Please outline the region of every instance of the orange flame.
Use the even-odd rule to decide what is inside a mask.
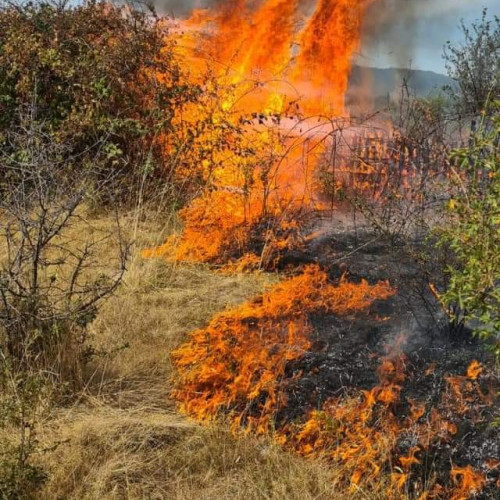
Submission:
[[[201,420],[213,418],[221,411],[233,412],[235,424],[245,423],[249,427],[255,427],[260,432],[266,431],[276,410],[286,404],[280,389],[280,380],[284,375],[286,363],[302,356],[310,346],[309,336],[311,329],[307,316],[314,312],[328,312],[343,315],[366,310],[375,299],[386,298],[395,293],[386,282],[371,286],[364,281],[359,284],[350,283],[343,278],[337,287],[330,283],[326,274],[315,265],[305,269],[304,273],[277,285],[270,291],[250,302],[215,316],[208,326],[192,333],[188,342],[175,351],[172,356],[178,372],[179,385],[174,394],[184,411]]]
[[[450,500],[468,500],[472,494],[478,493],[485,487],[486,481],[482,473],[475,471],[470,465],[463,468],[453,467],[451,472],[451,476],[455,483],[458,484],[458,490],[456,490]]]
[[[175,133],[161,138],[164,149],[181,153],[174,173],[178,178],[205,187],[194,201],[180,212],[185,226],[183,235],[170,238],[163,246],[143,252],[146,257],[165,256],[178,260],[224,264],[233,263],[236,269],[260,267],[264,261],[272,263],[281,250],[300,244],[299,219],[301,206],[316,203],[311,173],[326,150],[324,137],[332,133],[334,126],[296,120],[303,112],[337,118],[345,114],[344,98],[353,55],[359,47],[362,18],[372,0],[318,0],[311,18],[300,21],[300,0],[262,0],[254,10],[250,0],[227,0],[213,10],[196,11],[173,36],[187,67],[184,77],[201,86],[202,100],[186,104],[182,116],[174,118]],[[228,413],[235,427],[243,426],[261,433],[269,432],[276,412],[287,404],[282,384],[287,363],[300,358],[311,347],[309,313],[348,314],[366,310],[375,299],[386,298],[395,292],[386,284],[349,283],[345,278],[335,287],[318,267],[313,266],[252,301],[215,316],[208,326],[192,333],[187,342],[171,354],[178,373],[178,385],[174,394],[183,411],[202,421]],[[419,456],[436,443],[448,442],[460,431],[457,416],[480,420],[481,414],[473,408],[477,401],[490,405],[492,394],[483,394],[478,383],[485,369],[475,360],[463,376],[447,376],[439,411],[418,400],[405,401],[403,387],[409,373],[399,337],[392,351],[382,360],[377,371],[379,383],[371,389],[327,402],[321,410],[312,411],[302,423],[290,424],[276,431],[276,440],[303,455],[321,455],[343,466],[344,480],[353,491],[379,477],[383,470],[392,471],[386,498],[400,498],[423,460]],[[485,487],[485,478],[469,466],[451,469],[452,486],[436,484],[430,494],[424,493],[419,498],[466,498]],[[372,148],[348,160],[340,174],[356,176],[359,189],[371,189],[373,176],[389,174],[373,166],[374,159],[388,153],[376,142]],[[411,446],[399,451],[398,440],[409,433],[415,438]],[[405,166],[414,152],[408,150],[395,153]],[[197,143],[196,154],[190,155],[186,144]],[[425,375],[435,375],[436,366],[429,366]],[[295,115],[285,127],[285,114]],[[412,174],[406,169],[401,172],[406,180]],[[408,408],[401,417],[400,406]]]
[[[406,377],[404,355],[397,353],[382,360],[378,370],[380,384],[369,391],[362,391],[362,396],[328,401],[322,411],[313,411],[306,422],[300,425],[289,425],[281,430],[280,442],[304,455],[321,455],[341,465],[338,469],[348,474],[344,479],[349,483],[353,492],[362,486],[365,490],[379,476],[384,468],[389,467],[394,471],[390,475],[391,482],[384,491],[387,499],[399,499],[411,480],[414,468],[420,466],[423,460],[418,456],[434,444],[447,440],[458,432],[457,425],[443,418],[434,407],[426,418],[426,403],[410,400],[410,414],[404,419],[400,418],[395,405],[400,403],[401,385]],[[469,465],[463,468],[453,467],[451,471],[452,486],[437,483],[430,489],[418,496],[419,500],[432,498],[465,500],[480,492],[486,485],[486,478]],[[400,437],[409,433],[419,438],[418,444],[410,448],[405,455],[396,452],[396,445]],[[454,415],[463,403],[443,392],[443,413]],[[481,398],[480,388],[475,386],[475,394]],[[489,461],[485,465],[496,466],[495,461]]]
[[[471,380],[477,380],[477,379],[481,374],[483,372],[483,368],[481,364],[476,360],[475,360],[468,366],[466,376]]]
[[[294,75],[295,79],[304,82],[310,82],[315,100],[323,100],[323,106],[308,106],[310,110],[317,112],[323,110],[327,110],[334,114],[342,114],[344,110],[344,96],[347,89],[348,79],[351,68],[351,63],[354,52],[360,48],[360,34],[363,14],[371,1],[363,0],[319,0],[316,10],[300,37],[300,50]]]
[[[186,24],[191,28],[197,28],[206,34],[197,50],[219,63],[221,72],[229,75],[232,84],[248,80],[286,79],[289,89],[294,88],[301,92],[305,91],[306,108],[311,111],[336,115],[344,114],[344,100],[353,54],[359,49],[362,19],[367,7],[374,0],[319,0],[311,17],[300,24],[300,0],[263,0],[256,8],[252,8],[250,0],[239,0],[220,3],[214,10],[196,10]],[[277,95],[272,85],[269,94],[265,99],[268,103]],[[254,111],[265,111],[263,105]],[[292,97],[297,98],[296,91]]]
[[[276,253],[290,245],[297,237],[284,227],[296,218],[298,207],[316,208],[323,206],[317,194],[315,171],[327,148],[326,144],[335,127],[331,119],[345,115],[344,99],[353,56],[359,47],[362,20],[367,8],[375,0],[317,0],[313,14],[304,19],[301,0],[264,0],[257,2],[249,0],[228,0],[211,9],[197,10],[171,32],[186,67],[182,77],[202,87],[204,97],[194,103],[186,103],[181,116],[175,117],[173,127],[177,133],[162,138],[164,147],[178,159],[175,170],[176,184],[206,186],[197,200],[180,214],[186,227],[183,237],[171,239],[162,247],[144,252],[144,257],[167,256],[174,259],[222,264],[228,261],[237,268],[272,266]],[[248,248],[249,236],[260,225],[269,233],[261,235],[265,256]],[[318,123],[297,120],[303,111],[323,116]],[[270,216],[275,218],[271,228],[261,220]],[[203,230],[211,233],[207,239]],[[244,256],[245,262],[238,262]]]

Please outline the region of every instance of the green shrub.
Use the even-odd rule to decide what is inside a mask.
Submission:
[[[155,175],[163,180],[169,179],[169,157],[157,138],[172,131],[174,118],[184,104],[196,98],[198,91],[196,87],[185,83],[173,52],[173,45],[165,23],[154,15],[98,1],[90,1],[80,5],[59,7],[54,3],[34,2],[15,8],[10,4],[0,9],[0,147],[7,148],[6,131],[17,125],[20,112],[27,106],[32,107],[35,119],[43,121],[53,139],[62,144],[72,144],[69,153],[74,161],[72,169],[88,168],[93,176],[110,178],[109,172],[113,172],[113,185],[123,198],[130,194],[144,174]]]
[[[440,244],[448,246],[455,256],[455,264],[448,269],[450,279],[447,291],[443,296],[444,303],[456,310],[462,321],[471,322],[478,336],[489,342],[498,359],[500,360],[500,113],[500,103],[496,103],[491,110],[493,117],[484,116],[482,124],[468,148],[455,151],[452,155],[459,160],[459,169],[454,171],[457,190],[455,196],[449,200],[447,209],[451,216],[449,225],[440,230]]]

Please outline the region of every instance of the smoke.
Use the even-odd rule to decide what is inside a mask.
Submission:
[[[462,16],[471,13],[480,14],[484,0],[376,0],[370,7],[364,21],[362,51],[360,62],[370,65],[370,58],[383,60],[386,65],[407,68],[423,53],[431,59],[439,59],[442,47],[447,39],[455,30]]]
[[[219,1],[217,0],[154,0],[152,1],[159,13],[182,17],[187,15],[192,9],[211,7]]]
[[[384,54],[390,63],[399,67],[406,67],[412,59],[417,31],[417,21],[415,17],[418,7],[422,0],[378,0],[371,5],[364,19],[362,41],[362,57],[365,56],[369,59],[372,54]]]
[[[194,9],[199,8],[210,8],[220,4],[226,3],[230,4],[233,0],[152,0],[159,13],[169,14],[176,16],[184,16]],[[316,2],[316,0],[300,0],[300,8],[306,13],[310,14],[311,13]],[[256,6],[263,0],[249,0],[248,4],[251,5],[253,2]]]

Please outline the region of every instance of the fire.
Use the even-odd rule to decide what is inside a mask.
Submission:
[[[400,408],[404,402],[400,394],[407,376],[405,355],[395,350],[381,361],[378,371],[380,383],[372,389],[347,398],[327,401],[322,410],[313,410],[303,424],[290,424],[280,430],[280,442],[303,455],[320,455],[334,462],[346,475],[344,479],[354,493],[360,488],[367,491],[384,470],[391,470],[390,482],[384,489],[385,497],[391,499],[406,498],[411,484],[414,489],[412,498],[465,500],[482,491],[486,484],[485,475],[469,466],[463,467],[452,467],[450,474],[452,484],[447,486],[438,482],[424,493],[418,483],[418,472],[423,466],[423,455],[441,442],[447,443],[458,431],[457,425],[446,418],[435,408],[427,410],[425,402],[409,400],[410,410],[406,417],[400,416]],[[441,413],[453,416],[462,402],[452,403],[446,390],[442,395]],[[407,449],[404,453],[400,451],[401,442],[411,437],[416,444]],[[480,392],[479,387],[474,386],[476,393]]]
[[[215,191],[197,199],[180,212],[184,222],[184,229],[182,235],[175,235],[168,239],[163,246],[142,252],[144,257],[164,257],[178,261],[193,262],[202,262],[220,265],[224,265],[227,269],[246,270],[275,267],[282,250],[301,246],[302,239],[299,233],[300,212],[289,210],[285,213],[281,213],[276,205],[266,215],[262,215],[262,198],[249,202],[241,192]]]
[[[187,342],[172,354],[174,363],[178,371],[179,383],[174,395],[181,405],[182,410],[201,420],[213,419],[221,412],[231,414],[235,425],[243,424],[249,428],[255,428],[260,432],[267,432],[275,412],[286,404],[282,387],[287,363],[303,356],[311,346],[309,338],[311,328],[308,318],[311,313],[346,315],[366,310],[374,300],[386,298],[395,293],[386,282],[371,286],[364,281],[359,284],[350,283],[344,277],[337,286],[330,282],[326,273],[316,266],[310,266],[300,275],[282,282],[263,295],[235,309],[218,314],[207,327],[193,332]]]
[[[197,47],[195,54],[202,59],[208,57],[219,65],[221,74],[227,76],[232,84],[247,82],[242,88],[243,94],[256,82],[263,83],[273,81],[269,88],[259,95],[261,100],[258,111],[283,109],[281,99],[276,91],[277,80],[287,81],[287,93],[297,89],[285,98],[294,99],[300,96],[304,98],[304,108],[309,112],[339,116],[344,114],[344,100],[353,54],[359,49],[362,19],[367,7],[374,0],[317,0],[314,13],[304,20],[303,2],[299,0],[263,0],[257,3],[246,0],[228,0],[218,4],[216,8],[195,11],[186,23],[190,29],[188,45]],[[198,44],[191,38],[197,34],[193,27],[205,35]],[[239,101],[234,99],[230,107]]]
[[[474,360],[469,366],[466,373],[467,377],[471,380],[477,380],[477,379],[481,374],[483,372],[483,368],[481,364],[476,360]]]
[[[185,233],[171,239],[159,248],[146,251],[145,256],[162,256],[176,260],[206,262],[218,265],[228,264],[233,269],[273,268],[283,250],[295,248],[301,237],[298,226],[292,233],[286,228],[293,221],[300,226],[300,213],[333,208],[332,202],[325,203],[325,192],[318,187],[322,165],[332,177],[331,197],[347,180],[358,191],[379,199],[404,196],[397,189],[406,190],[409,198],[421,197],[421,188],[410,189],[410,185],[419,186],[418,174],[408,166],[415,151],[396,152],[385,146],[378,132],[362,138],[344,130],[349,118],[344,108],[344,100],[353,57],[359,48],[363,19],[374,0],[318,0],[314,2],[299,0],[225,0],[210,8],[198,10],[171,31],[177,53],[186,64],[182,77],[198,86],[203,97],[187,104],[172,126],[176,133],[164,139],[163,145],[178,162],[175,168],[176,185],[188,186],[192,204],[181,212]],[[253,244],[252,235],[258,235],[259,243]],[[394,177],[396,162],[402,168]],[[399,185],[393,188],[391,174]],[[210,238],[204,237],[204,231],[210,231]]]
[[[174,158],[173,185],[183,187],[187,193],[182,202],[193,202],[180,213],[185,232],[171,239],[159,248],[146,251],[144,255],[230,266],[235,269],[272,268],[286,249],[294,249],[301,237],[297,226],[292,233],[286,228],[293,220],[298,225],[304,210],[310,213],[333,208],[333,201],[325,202],[326,196],[333,198],[346,182],[358,194],[369,195],[375,200],[408,198],[416,201],[422,198],[421,175],[413,166],[417,151],[395,137],[396,147],[388,147],[381,132],[360,136],[356,130],[349,131],[349,117],[343,105],[353,57],[359,48],[363,20],[373,0],[226,0],[217,2],[213,7],[194,11],[190,17],[172,26],[168,46],[182,62],[182,70],[178,78],[194,89],[195,97],[186,96],[181,112],[173,117],[172,132],[158,138],[159,144]],[[322,186],[322,174],[331,179],[331,189]],[[254,246],[251,235],[258,235],[259,241]],[[204,237],[204,228],[211,233],[209,238]]]
[[[294,74],[295,79],[304,82],[310,82],[315,102],[305,105],[312,111],[320,111],[325,109],[334,114],[341,114],[344,110],[344,97],[347,87],[353,53],[360,49],[360,34],[363,14],[371,1],[363,0],[319,0],[315,11],[300,36],[300,49]],[[324,103],[318,106],[318,101]]]
[[[425,401],[404,400],[402,392],[405,382],[412,375],[408,371],[407,360],[403,352],[404,337],[400,335],[388,354],[381,359],[377,372],[379,376],[379,385],[346,398],[339,398],[328,401],[321,410],[313,410],[302,424],[288,424],[279,430],[281,443],[303,455],[321,455],[337,464],[336,470],[345,471],[344,479],[355,493],[360,487],[365,493],[384,471],[391,470],[390,483],[384,489],[385,498],[396,499],[404,497],[423,499],[467,499],[483,490],[487,482],[484,474],[471,466],[459,467],[454,466],[450,471],[451,484],[437,482],[425,491],[418,478],[427,459],[426,453],[442,443],[448,443],[458,432],[457,425],[464,416],[468,419],[475,415],[475,410],[471,404],[465,415],[457,411],[463,405],[453,392],[451,397],[448,387],[443,391],[441,401],[436,407],[429,408]],[[468,382],[471,397],[475,393],[475,404],[485,400],[473,371],[471,380],[471,368],[476,369],[481,365],[475,360],[468,368],[466,377],[446,377]],[[483,465],[491,471],[498,466],[496,459],[490,459]],[[415,443],[404,451],[400,448],[407,442]],[[408,404],[408,411],[402,410]]]
[[[172,238],[162,247],[144,252],[145,256],[169,256],[173,259],[216,263],[228,261],[238,266],[238,259],[245,257],[246,262],[259,262],[260,267],[271,267],[277,252],[297,238],[286,229],[304,207],[311,209],[322,205],[315,193],[314,178],[315,164],[324,152],[327,139],[334,127],[327,119],[318,124],[284,116],[288,114],[298,116],[304,112],[336,117],[345,115],[343,103],[353,54],[359,46],[362,17],[369,0],[318,1],[311,16],[304,17],[304,4],[299,0],[263,0],[257,3],[249,0],[227,0],[210,9],[197,10],[176,28],[171,30],[179,54],[187,64],[184,78],[201,86],[206,96],[201,104],[188,105],[174,128],[179,131],[174,141],[165,137],[164,147],[175,152],[189,143],[197,145],[198,158],[183,154],[183,161],[175,170],[180,184],[191,185],[200,180],[208,187],[181,214],[186,232],[179,238]],[[248,234],[261,232],[259,253],[248,247]],[[209,230],[211,234],[208,242],[202,233]]]
[[[410,185],[420,174],[410,167],[416,151],[404,145],[397,152],[387,150],[381,136],[343,137],[342,120],[348,120],[343,103],[353,55],[359,48],[362,19],[373,0],[317,0],[313,14],[304,17],[302,0],[225,0],[212,9],[198,10],[173,33],[187,69],[184,78],[198,85],[203,98],[187,103],[181,118],[173,120],[176,133],[162,139],[162,147],[179,154],[174,175],[192,188],[191,202],[180,211],[184,232],[169,238],[161,247],[144,251],[145,257],[163,257],[177,261],[203,262],[238,270],[276,268],[282,253],[300,247],[306,237],[301,232],[308,213],[324,207],[315,179],[320,166],[334,153],[342,160],[339,168],[333,163],[333,191],[348,177],[358,190],[380,200],[387,193],[379,186],[391,186],[391,165],[401,165],[402,191],[395,195],[419,198],[420,192]],[[387,355],[372,354],[380,360],[377,384],[331,399],[292,422],[277,420],[278,413],[287,407],[287,383],[303,375],[287,373],[287,367],[312,349],[310,315],[321,314],[350,315],[366,311],[376,299],[386,299],[396,292],[387,284],[350,283],[345,277],[335,285],[319,267],[312,266],[251,301],[215,316],[207,326],[191,333],[188,340],[171,354],[179,377],[174,395],[184,412],[202,421],[228,417],[235,430],[242,428],[262,434],[270,432],[280,444],[304,456],[321,456],[339,466],[344,475],[340,480],[353,491],[369,491],[381,476],[388,477],[386,498],[461,499],[481,491],[487,483],[483,473],[469,465],[447,469],[445,478],[435,478],[429,464],[441,446],[450,446],[461,431],[461,420],[482,423],[482,410],[492,404],[494,393],[483,391],[484,367],[475,360],[462,375],[443,376],[436,401],[409,397],[404,390],[412,376],[412,366],[402,349],[406,338],[399,337]],[[424,370],[425,376],[442,377],[435,363]],[[349,153],[342,158],[342,145]]]
[[[459,485],[457,490],[456,490],[451,498],[453,500],[467,500],[473,494],[479,493],[484,487],[486,482],[483,474],[473,470],[473,469],[470,465],[464,468],[456,467],[452,467],[451,476],[454,482]]]
[[[344,478],[349,483],[353,492],[357,489],[361,482],[368,484],[379,476],[386,463],[390,462],[399,434],[403,431],[405,424],[400,424],[393,412],[393,405],[399,401],[402,384],[406,377],[404,371],[405,357],[401,354],[383,360],[378,371],[381,383],[369,391],[363,391],[361,395],[343,400],[330,400],[321,411],[313,411],[309,418],[301,428],[288,427],[284,429],[287,445],[304,455],[319,454],[343,466],[342,470],[350,475]],[[411,466],[419,461],[415,456],[420,448],[413,448],[408,456],[399,458],[401,471],[392,477],[399,491],[405,483]]]
[[[475,376],[479,362],[472,363],[465,376],[448,377],[438,407],[429,407],[425,401],[405,400],[402,389],[410,376],[407,356],[403,352],[404,336],[399,336],[386,356],[381,359],[378,369],[379,383],[372,389],[327,401],[321,410],[314,410],[301,422],[275,424],[276,412],[287,407],[286,382],[302,374],[286,374],[287,363],[302,358],[311,347],[309,315],[330,313],[345,315],[366,310],[374,300],[387,298],[394,292],[386,282],[371,286],[364,282],[357,284],[349,283],[344,277],[336,287],[317,266],[307,267],[304,273],[281,283],[265,294],[237,308],[217,315],[208,326],[192,333],[189,340],[172,354],[178,373],[178,386],[174,394],[184,412],[200,420],[211,420],[221,415],[229,415],[235,431],[241,427],[261,433],[273,432],[278,443],[305,456],[319,455],[335,463],[345,475],[343,479],[354,493],[359,487],[368,491],[385,471],[390,471],[390,481],[384,492],[387,498],[398,499],[412,489],[415,499],[465,499],[482,490],[486,484],[485,475],[469,466],[451,468],[449,485],[438,481],[424,493],[420,477],[426,474],[424,455],[453,439],[463,418],[480,419],[473,406],[464,404],[464,397],[486,402]],[[403,445],[409,440],[413,446]]]

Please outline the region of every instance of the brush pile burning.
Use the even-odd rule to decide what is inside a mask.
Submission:
[[[208,70],[211,76],[203,85],[209,106],[190,110],[192,124],[206,120],[219,125],[220,135],[204,138],[212,156],[203,160],[198,173],[204,181],[197,196],[180,213],[185,229],[160,247],[143,252],[145,256],[226,266],[234,270],[287,270],[287,278],[266,293],[234,309],[221,312],[205,327],[196,331],[172,355],[178,374],[175,396],[184,412],[202,421],[228,418],[235,430],[272,435],[281,445],[304,456],[321,456],[334,464],[335,480],[355,492],[384,494],[386,498],[437,499],[497,498],[500,481],[500,447],[498,391],[498,374],[490,355],[465,331],[451,335],[440,306],[414,261],[405,252],[395,255],[391,244],[335,214],[336,207],[326,198],[317,173],[331,167],[333,194],[348,186],[382,203],[391,197],[422,203],[422,166],[417,154],[407,147],[385,164],[370,145],[368,154],[339,154],[341,141],[348,149],[360,130],[352,125],[343,104],[353,55],[360,46],[360,29],[364,13],[376,0],[320,0],[311,3],[297,0],[220,1],[214,9],[196,11],[173,30],[178,50],[189,68],[189,78],[200,82]],[[394,190],[388,179],[395,169],[399,182]],[[198,141],[205,131],[201,125],[194,133]],[[209,149],[223,140],[228,147]],[[321,219],[324,232],[313,232]],[[433,162],[439,164],[443,155],[435,154]]]

